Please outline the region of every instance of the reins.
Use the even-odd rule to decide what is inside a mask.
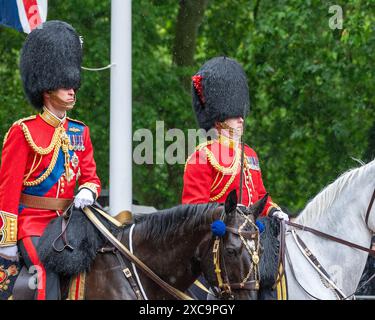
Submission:
[[[109,231],[94,214],[88,206],[82,209],[86,215],[89,219],[97,228],[103,235],[106,238],[110,241],[113,246],[117,249],[126,257],[145,273],[147,276],[159,285],[171,295],[178,299],[185,300],[191,300],[193,299],[181,291],[173,287],[163,280],[157,275],[146,265],[138,258],[134,255],[115,237]]]
[[[348,296],[344,296],[342,293],[332,281],[329,275],[319,262],[318,260],[307,247],[299,236],[295,232],[293,233],[295,242],[306,258],[314,267],[318,272],[329,284],[330,288],[334,290],[337,296],[343,300],[346,300],[354,296],[356,291],[362,288],[375,278],[375,273],[354,292]],[[313,228],[289,221],[280,221],[282,239],[285,239],[285,224],[301,230],[310,232],[318,236],[344,245],[353,248],[366,252],[371,256],[375,256],[375,250],[368,248],[362,246],[352,242],[336,237]],[[285,249],[281,253],[281,257],[286,252],[291,271],[298,284],[308,295],[317,300],[320,300],[308,292],[299,282],[297,278],[285,244],[285,243],[281,246]],[[368,222],[369,217],[375,198],[375,188],[366,211],[365,220],[366,225],[369,229]],[[285,270],[283,267],[284,272],[285,274]]]
[[[292,226],[303,231],[307,231],[319,236],[333,241],[344,245],[364,251],[373,256],[375,256],[375,250],[370,249],[357,244],[337,237],[331,235],[309,227],[289,221],[285,221],[285,224]]]

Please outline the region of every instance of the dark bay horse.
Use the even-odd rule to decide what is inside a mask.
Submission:
[[[247,209],[245,214],[238,211],[236,191],[228,196],[224,206],[216,203],[193,205],[182,205],[151,214],[137,217],[132,232],[132,245],[135,255],[155,272],[162,279],[179,290],[186,291],[201,274],[205,276],[212,288],[216,288],[217,295],[223,299],[256,299],[258,290],[257,257],[259,246],[258,230],[254,222],[263,208],[265,203],[264,199]],[[102,299],[114,300],[137,299],[133,289],[124,275],[123,268],[115,254],[109,252],[97,254],[86,277],[85,299]],[[137,268],[140,283],[147,299],[175,299]],[[215,220],[224,220],[226,227],[226,233],[220,240],[218,265],[214,264],[213,244],[216,238],[211,232],[211,225]],[[129,240],[130,228],[126,227],[120,240],[129,249]],[[219,275],[224,283],[219,289]],[[220,267],[220,274],[215,273],[215,267]]]

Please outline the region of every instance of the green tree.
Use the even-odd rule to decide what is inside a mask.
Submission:
[[[311,0],[305,1],[292,0],[284,1],[259,0],[209,1],[140,0],[133,3],[133,132],[141,128],[149,128],[155,133],[156,120],[165,121],[165,132],[172,128],[198,128],[191,105],[190,78],[205,61],[215,56],[226,55],[237,59],[244,67],[249,79],[251,102],[251,113],[247,120],[246,142],[256,150],[259,156],[265,184],[274,201],[294,212],[301,210],[310,199],[345,170],[358,165],[351,157],[368,161],[373,159],[375,142],[374,101],[375,84],[374,77],[374,27],[375,4],[372,0],[324,1]],[[48,19],[60,19],[71,23],[84,38],[84,67],[101,67],[110,63],[110,1],[83,0],[79,1],[50,1]],[[98,72],[84,71],[82,85],[78,95],[78,103],[71,116],[82,120],[90,126],[98,169],[104,187],[108,187],[109,143],[109,80],[110,70]],[[2,137],[13,122],[34,112],[24,98],[18,70],[19,51],[26,36],[8,28],[0,27],[0,105],[0,133]],[[161,208],[169,207],[180,202],[182,185],[183,165],[171,165],[166,164],[133,165],[133,195],[139,202]],[[332,15],[329,11],[330,5],[341,5],[344,14],[343,29],[331,30],[328,23]]]

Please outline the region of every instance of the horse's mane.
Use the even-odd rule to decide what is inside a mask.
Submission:
[[[220,205],[217,203],[209,203],[207,204],[188,204],[180,205],[167,209],[158,211],[151,214],[138,214],[134,216],[134,221],[139,229],[137,229],[137,234],[142,235],[144,240],[149,240],[159,242],[169,241],[178,234],[183,235],[193,231],[199,231],[206,227],[213,219],[212,214],[208,214],[206,213],[211,212]]]
[[[260,235],[260,241],[263,251],[260,256],[259,268],[260,274],[260,286],[261,290],[265,289],[269,289],[275,284],[277,271],[278,267],[279,243],[278,236],[279,236],[280,228],[279,221],[274,218],[266,217],[258,218],[258,221],[262,222],[264,226],[264,231]]]
[[[369,163],[358,168],[350,169],[341,175],[334,181],[327,186],[321,191],[309,202],[301,213],[296,219],[296,222],[303,224],[311,222],[312,220],[319,219],[319,217],[332,207],[332,205],[340,194],[355,180],[360,180],[364,176],[368,175],[370,170],[374,168],[375,164],[375,160]]]

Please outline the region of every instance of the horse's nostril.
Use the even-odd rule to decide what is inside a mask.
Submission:
[[[229,249],[226,249],[226,255],[230,257],[233,257],[237,255],[236,250],[231,248],[227,248]]]

